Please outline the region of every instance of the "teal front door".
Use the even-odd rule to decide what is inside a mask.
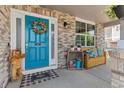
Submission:
[[[32,69],[45,67],[49,65],[49,21],[48,19],[40,18],[32,16],[25,15],[25,69],[28,70]]]

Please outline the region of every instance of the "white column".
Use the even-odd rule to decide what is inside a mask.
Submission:
[[[120,39],[123,40],[124,40],[124,19],[121,19],[120,22]]]

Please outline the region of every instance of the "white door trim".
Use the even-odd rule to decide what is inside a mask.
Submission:
[[[58,20],[56,18],[45,16],[34,13],[24,11],[11,8],[11,49],[16,49],[16,20],[14,19],[19,18],[23,19],[22,20],[21,22],[22,24],[22,25],[21,29],[22,27],[21,36],[22,34],[21,39],[21,52],[24,53],[25,53],[25,15],[28,15],[37,17],[42,18],[49,19],[49,30],[50,28],[49,33],[49,65],[50,66],[41,68],[29,70],[25,70],[25,58],[23,59],[22,66],[23,74],[27,74],[36,72],[41,71],[52,69],[54,69],[58,68],[58,32],[57,34],[58,30],[57,22]],[[55,36],[54,34],[55,38],[54,36],[55,40],[54,38],[55,42],[54,40],[55,44],[55,50],[54,48],[55,57],[53,60],[51,57],[51,24],[52,22],[55,26]]]

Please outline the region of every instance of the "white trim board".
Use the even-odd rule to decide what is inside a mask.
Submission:
[[[22,25],[21,29],[22,27],[21,36],[21,52],[24,53],[25,53],[25,15],[33,16],[41,18],[44,18],[49,20],[49,65],[50,66],[41,68],[29,70],[25,70],[25,58],[23,59],[22,66],[23,74],[27,74],[28,72],[28,74],[34,72],[47,70],[52,69],[56,69],[58,66],[58,54],[57,50],[58,52],[58,46],[57,48],[58,44],[58,39],[57,41],[58,36],[57,32],[58,30],[58,26],[57,21],[59,21],[55,18],[41,15],[34,13],[29,12],[15,9],[11,8],[11,49],[16,49],[16,37],[17,39],[16,34],[17,34],[16,31],[16,18],[20,18],[21,20]],[[54,24],[55,26],[54,35],[55,33],[54,38],[55,45],[54,49],[55,48],[54,50],[55,56],[52,60],[51,56],[52,52],[51,54],[51,44],[52,46],[51,41],[51,24]]]
[[[85,23],[95,25],[95,22],[83,19],[76,17],[76,21],[84,22]]]
[[[11,12],[16,12],[21,13],[25,15],[32,15],[38,17],[40,17],[48,19],[52,19],[57,20],[57,18],[46,16],[38,14],[31,12],[20,10],[12,8],[11,7]]]

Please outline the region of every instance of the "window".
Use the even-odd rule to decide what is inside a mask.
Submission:
[[[117,46],[117,41],[120,40],[120,24],[116,25],[115,25],[107,27],[104,28],[105,32],[105,40],[106,48],[111,49],[112,48],[116,48]]]
[[[77,21],[76,22],[76,39],[75,37],[76,41],[75,39],[75,45],[86,46],[87,47],[94,46],[95,36],[95,26],[90,24],[85,23]]]

